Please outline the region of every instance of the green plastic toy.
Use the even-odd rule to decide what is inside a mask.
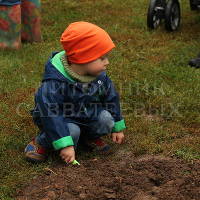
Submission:
[[[75,159],[72,163],[72,165],[80,165],[80,163],[76,160]]]

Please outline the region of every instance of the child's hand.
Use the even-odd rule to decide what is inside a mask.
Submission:
[[[75,153],[74,146],[69,146],[64,148],[60,151],[60,155],[63,160],[68,163],[70,163],[74,161],[75,159]]]
[[[124,133],[122,132],[115,132],[117,133],[112,133],[111,135],[113,142],[120,144],[124,141]]]

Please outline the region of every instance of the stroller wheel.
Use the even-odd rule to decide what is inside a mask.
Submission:
[[[151,29],[156,29],[161,23],[162,19],[164,16],[164,12],[165,8],[164,7],[164,3],[162,3],[166,1],[162,0],[150,0],[150,2],[147,15],[147,26]]]
[[[190,1],[190,6],[191,10],[198,10],[198,5],[194,3],[197,1],[191,0]]]
[[[166,6],[165,15],[165,26],[166,30],[171,31],[175,31],[179,28],[180,24],[181,17],[180,4],[178,0],[169,0]]]

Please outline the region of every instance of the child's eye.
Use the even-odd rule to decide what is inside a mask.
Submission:
[[[104,60],[108,57],[101,57],[101,60]]]

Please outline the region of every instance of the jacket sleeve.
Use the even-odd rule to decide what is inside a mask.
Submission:
[[[64,94],[63,96],[64,88],[64,84],[61,82],[54,80],[50,80],[43,82],[41,86],[35,96],[35,101],[37,109],[40,113],[40,117],[42,125],[44,131],[48,136],[55,150],[57,150],[61,149],[65,147],[74,145],[72,137],[70,135],[69,130],[67,124],[66,118],[64,118],[63,106],[64,102]]]
[[[107,110],[110,112],[113,117],[115,121],[114,128],[113,126],[112,132],[120,132],[126,128],[125,120],[124,119],[121,112],[120,103],[120,98],[118,92],[117,92],[113,83],[110,78],[106,75],[106,90],[104,93],[103,98],[103,102],[106,109]]]

